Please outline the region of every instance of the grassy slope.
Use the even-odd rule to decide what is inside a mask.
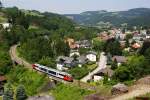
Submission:
[[[93,92],[83,89],[81,89],[78,87],[73,86],[75,87],[71,86],[70,86],[63,84],[58,84],[60,85],[56,85],[58,86],[54,89],[50,91],[52,94],[52,96],[53,94],[56,99],[57,100],[83,100],[83,98],[84,96],[89,94]]]
[[[12,86],[16,87],[20,84],[23,84],[25,86],[27,94],[30,95],[34,95],[38,93],[43,86],[45,82],[46,83],[48,81],[44,75],[39,75],[37,72],[26,69],[21,66],[15,66],[17,67],[13,68],[7,76],[8,77],[8,81],[9,81],[14,85]]]

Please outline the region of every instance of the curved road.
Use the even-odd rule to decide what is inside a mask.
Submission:
[[[81,79],[82,82],[87,82],[90,78],[91,80],[92,76],[101,70],[107,67],[106,65],[107,63],[107,58],[104,54],[104,52],[103,51],[100,55],[100,58],[98,63],[98,67],[94,70],[88,74],[88,75]]]

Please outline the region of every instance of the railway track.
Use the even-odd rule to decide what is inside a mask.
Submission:
[[[34,70],[32,68],[32,64],[31,64],[22,58],[17,55],[17,49],[18,45],[15,45],[11,46],[11,47],[9,51],[10,57],[11,55],[11,61],[12,59],[13,63],[18,63],[16,64],[21,65],[29,69],[30,70]],[[78,80],[74,80],[73,82],[69,82],[62,80],[62,79],[51,76],[48,76],[49,78],[55,80],[59,82],[61,82],[65,84],[69,84],[68,85],[81,87],[81,88],[95,91],[99,91],[99,89],[95,86],[93,86],[87,83],[82,82]],[[38,72],[39,74],[43,74],[41,72],[35,71]]]

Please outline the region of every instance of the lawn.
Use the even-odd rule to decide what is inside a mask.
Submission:
[[[7,19],[3,17],[0,16],[0,23],[3,22],[7,22]]]
[[[2,100],[2,96],[0,96],[0,100]]]
[[[55,100],[83,100],[84,96],[85,96],[94,92],[83,89],[78,88],[80,87],[71,86],[63,84],[58,84],[55,89],[54,89],[49,92],[53,94],[52,95],[57,99]]]
[[[82,67],[77,67],[73,68],[68,71],[75,79],[81,79],[82,78],[90,72],[94,70],[97,66],[96,64],[92,64],[90,65],[85,65]]]
[[[40,90],[45,84],[48,80],[47,80],[45,75],[41,75],[34,71],[30,70],[27,69],[21,66],[17,66],[11,70],[7,76],[8,77],[8,81],[12,83],[13,85],[13,87],[17,87],[19,84],[23,84],[25,86],[27,94],[30,95],[34,95],[38,93],[39,93]]]

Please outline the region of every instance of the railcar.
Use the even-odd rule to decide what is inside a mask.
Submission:
[[[73,79],[71,75],[65,72],[62,72],[55,69],[49,68],[45,66],[38,64],[34,64],[32,65],[33,69],[34,69],[41,72],[49,75],[52,76],[62,79],[66,81],[73,82]]]

